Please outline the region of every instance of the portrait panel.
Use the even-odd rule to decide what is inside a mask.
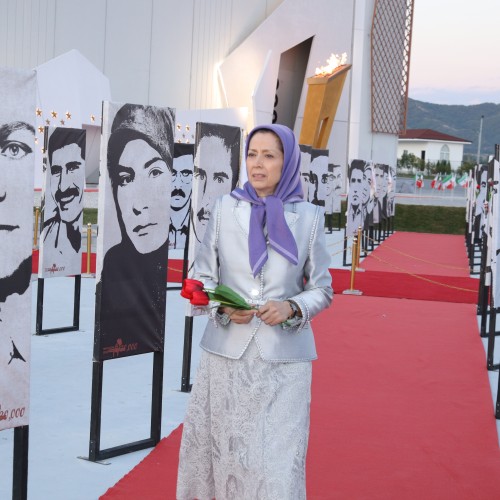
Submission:
[[[388,180],[388,165],[375,163],[374,167],[376,188],[375,191],[375,198],[373,214],[374,214],[373,221],[376,225],[387,218],[387,202]]]
[[[192,186],[195,147],[194,144],[178,143],[174,143],[174,155],[172,173],[172,184],[170,214],[169,241],[169,249],[184,249],[187,238],[189,229],[189,217],[191,204]]]
[[[311,174],[310,169],[311,157],[311,153],[312,147],[308,145],[299,145],[301,157],[301,176],[304,198],[307,201],[311,201],[314,196],[314,186],[311,182]]]
[[[357,159],[352,161],[349,168],[347,205],[346,224],[346,236],[351,237],[356,235],[359,227],[364,228],[364,218],[363,201],[366,194],[366,188],[367,184],[365,170],[367,163],[366,161]]]
[[[327,194],[326,184],[323,180],[325,175],[328,175],[328,164],[329,160],[328,155],[329,154],[328,150],[312,148],[311,152],[310,175],[310,182],[313,187],[312,192],[312,198],[308,200],[312,203],[324,207],[326,202],[326,192]]]
[[[174,124],[175,118],[173,109],[131,104],[121,104],[105,102],[103,106],[103,125],[100,168],[99,201],[99,233],[97,242],[96,297],[94,359],[102,360],[163,350],[165,322],[166,280],[174,147]]]
[[[33,236],[33,214],[35,111],[36,79],[34,71],[6,69],[0,69],[0,166],[0,374],[0,430],[29,424],[30,360],[31,328],[31,275]]]
[[[39,262],[39,277],[44,278],[75,275],[81,274],[81,263],[82,241],[81,231],[83,220],[83,198],[85,187],[85,164],[86,134],[85,130],[80,129],[57,127],[45,127],[44,175],[42,191],[42,196],[44,201],[42,211]]]
[[[190,238],[190,260],[195,255],[197,246],[203,239],[207,224],[217,197],[230,193],[237,185],[239,174],[242,140],[241,142],[242,130],[238,127],[217,124],[197,123],[196,130],[195,155],[194,162]]]

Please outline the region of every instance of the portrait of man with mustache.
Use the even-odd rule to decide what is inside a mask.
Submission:
[[[189,216],[191,200],[194,154],[194,144],[178,143],[174,143],[174,155],[172,173],[172,186],[170,208],[169,245],[169,249],[180,249],[185,248],[186,239],[188,234],[189,222]]]
[[[42,262],[55,263],[58,268],[64,268],[64,274],[81,274],[81,268],[80,254],[81,248],[81,230],[83,210],[83,196],[85,185],[85,131],[80,129],[64,128],[59,127],[52,130],[48,140],[48,161],[47,165],[43,229],[41,241],[42,249]],[[46,196],[50,191],[51,200]]]

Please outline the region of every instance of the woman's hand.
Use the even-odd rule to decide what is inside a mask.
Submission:
[[[222,312],[229,315],[231,321],[237,324],[248,324],[256,314],[257,311],[254,309],[248,310],[236,309],[225,306],[218,309]]]
[[[256,316],[262,320],[266,324],[270,326],[278,325],[288,319],[292,313],[291,307],[288,301],[273,301],[271,300],[259,308]]]

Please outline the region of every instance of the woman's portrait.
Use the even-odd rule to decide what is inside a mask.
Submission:
[[[154,351],[163,349],[166,290],[166,270],[168,254],[168,240],[170,220],[170,202],[172,179],[174,111],[168,108],[126,104],[120,107],[112,119],[107,146],[107,170],[112,196],[112,207],[116,216],[115,226],[102,227],[103,233],[114,230],[117,222],[120,241],[105,252],[100,279],[97,285],[96,324],[96,334],[100,337],[99,359]]]
[[[3,411],[23,408],[22,415],[9,419],[0,419],[0,430],[29,424],[30,360],[31,332],[31,283],[33,236],[33,204],[35,129],[34,122],[36,80],[34,71],[3,69],[0,72],[0,91],[2,98],[0,105],[0,286],[0,378],[2,385],[0,392],[0,407]]]

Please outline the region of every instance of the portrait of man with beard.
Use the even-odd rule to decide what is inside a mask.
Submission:
[[[47,151],[47,170],[45,180],[45,200],[43,212],[43,226],[40,251],[41,271],[42,276],[46,276],[51,265],[55,264],[56,271],[52,268],[49,275],[72,275],[81,273],[81,229],[83,218],[83,196],[85,185],[85,130],[59,127],[45,129],[49,135]],[[50,199],[47,194],[50,193]]]

